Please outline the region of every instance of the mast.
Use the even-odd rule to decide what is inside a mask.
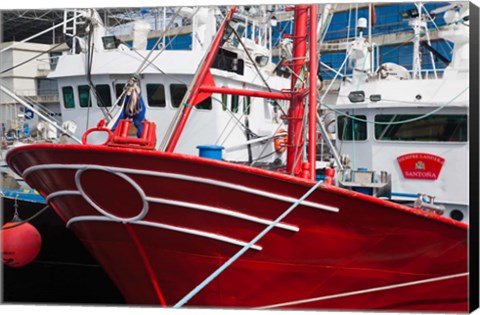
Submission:
[[[307,41],[308,5],[299,5],[294,8],[294,28],[293,41],[292,72],[291,90],[292,94],[290,102],[290,106],[288,116],[288,136],[286,173],[296,176],[301,176],[302,170],[302,162],[304,139],[303,133],[304,101],[302,94],[305,88],[305,82],[303,81],[306,76],[303,70],[306,63]]]
[[[292,68],[293,72],[291,86],[292,97],[289,112],[288,144],[287,149],[287,173],[313,180],[315,178],[316,158],[316,142],[317,82],[316,74],[318,65],[317,42],[317,5],[297,5],[294,10],[295,31],[293,36],[294,46],[292,62]],[[303,146],[305,142],[304,135],[304,119],[305,95],[309,95],[308,126],[308,162],[303,163]],[[307,37],[309,37],[309,67],[304,67],[307,63]],[[306,81],[307,75],[303,72],[308,70],[309,74],[309,91],[306,90]],[[309,12],[310,14],[310,24],[309,21]]]
[[[316,130],[317,122],[316,120],[317,116],[317,72],[318,64],[317,41],[317,4],[310,5],[310,53],[309,57],[310,61],[309,78],[310,82],[309,83],[310,92],[309,99],[309,149],[308,153],[310,170],[310,179],[315,180],[316,160],[316,140],[317,134]]]
[[[422,12],[421,8],[421,4],[416,3],[415,5],[418,13],[418,16],[414,19],[410,21],[410,26],[414,29],[413,50],[413,58],[412,63],[413,67],[413,71],[412,75],[414,79],[421,79],[421,59],[420,42],[421,32],[424,27],[426,30],[426,23],[423,18],[421,12]]]

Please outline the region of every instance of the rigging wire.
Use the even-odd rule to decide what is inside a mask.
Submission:
[[[249,52],[244,43],[242,39],[240,33],[239,35],[236,29],[234,29],[228,22],[227,26],[233,31],[233,33],[238,40],[247,56],[254,67],[257,73],[268,90],[269,92],[273,92],[271,88],[262,74],[256,63]],[[277,107],[281,110],[284,115],[286,115],[286,114],[280,106],[279,106],[277,101],[275,99],[275,103]]]
[[[92,41],[94,30],[93,24],[90,25],[88,37],[87,60],[86,69],[87,81],[91,91],[93,92],[96,99],[98,103],[98,106],[105,117],[107,117],[108,113],[106,107],[95,86],[92,79],[92,73],[91,75],[93,65],[93,61],[94,49],[95,45]],[[91,106],[90,102],[87,108],[88,112]],[[89,112],[87,114],[87,125],[89,118]],[[87,127],[88,130],[88,124]]]
[[[27,60],[17,64],[11,67],[0,72],[0,74],[3,74],[14,69],[27,63],[39,57],[52,51],[62,45],[64,43],[59,43],[46,51],[42,52]]]
[[[140,75],[144,70],[150,66],[152,66],[165,76],[183,84],[188,84],[180,79],[176,77],[170,75],[160,69],[157,65],[153,63],[169,46],[173,44],[173,42],[178,35],[178,33],[174,35],[172,40],[170,40],[168,44],[158,51],[156,55],[152,60],[148,60],[157,46],[159,46],[163,38],[170,29],[175,19],[179,14],[180,10],[184,7],[180,7],[176,12],[174,16],[172,17],[155,44],[154,45],[147,56],[141,55],[139,51],[133,48],[130,49],[139,56],[142,60],[142,62],[138,68],[136,74]],[[112,120],[114,115],[111,115],[116,106],[125,94],[125,88],[127,84],[126,82],[122,93],[116,100],[114,104],[111,109],[106,112],[108,113],[103,115],[107,119],[109,114]],[[199,9],[199,7],[192,15],[192,19],[197,13]],[[125,45],[127,43],[121,42]]]
[[[421,8],[423,8],[423,9],[434,26],[437,31],[441,31],[440,30],[438,26],[434,20],[434,18],[432,17],[427,9],[423,3],[419,3]],[[453,46],[447,41],[445,41],[448,46],[451,49],[449,50],[453,50]]]
[[[222,101],[217,98],[212,96],[211,99],[215,101],[220,103],[227,113],[231,115],[230,119],[225,126],[223,130],[220,134],[216,142],[218,144],[224,133],[232,120],[235,120],[235,124],[232,128],[228,134],[220,144],[222,146],[229,137],[233,131],[235,127],[235,126],[239,126],[244,129],[244,131],[248,133],[251,136],[255,138],[259,138],[260,136],[254,132],[241,121],[241,120],[245,115],[246,114],[242,114],[239,119],[235,115],[228,107],[226,103],[224,106],[223,101]],[[244,103],[244,98],[242,98],[242,107],[245,106]]]
[[[176,17],[178,17],[180,12],[183,7],[180,7],[176,12],[173,18],[171,18],[169,22],[163,31],[161,35],[148,54],[145,58],[144,62],[140,65],[137,71],[137,73],[141,73],[157,58],[166,48],[159,50],[155,57],[150,61],[149,59],[152,54],[153,54],[154,50],[158,47],[165,36],[170,29],[173,24]],[[200,8],[197,8],[195,12],[192,15],[192,19],[197,13]],[[178,35],[178,32],[175,36],[175,39]],[[170,41],[169,44],[170,44],[174,41]]]

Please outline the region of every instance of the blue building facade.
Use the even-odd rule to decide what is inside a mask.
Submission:
[[[407,20],[402,18],[400,13],[417,8],[413,3],[377,3],[374,7],[375,22],[371,30],[372,36],[376,36],[399,33],[407,33],[404,37],[392,42],[382,44],[379,48],[378,64],[389,62],[400,64],[408,69],[412,69],[413,49],[411,38],[412,30]],[[325,42],[354,38],[356,30],[355,26],[359,18],[369,18],[369,8],[353,2],[349,10],[336,12],[333,16],[324,39]],[[166,37],[166,50],[190,50],[192,45],[192,34],[182,34],[180,35]],[[323,51],[321,57],[323,63],[334,69],[339,69],[346,58],[346,50],[339,51]],[[273,47],[279,44],[285,33],[291,33],[293,25],[291,21],[284,21],[279,23],[272,29],[272,39]],[[439,39],[431,41],[431,47],[450,61],[453,44],[444,40]],[[422,46],[422,68],[427,69],[433,69],[431,57],[426,47]],[[441,14],[428,24],[429,30],[444,26],[445,22]],[[437,2],[433,3],[424,3],[425,7],[429,12],[449,4],[445,2]],[[322,65],[323,79],[332,79],[335,74]],[[434,60],[436,69],[444,68],[448,65],[435,55]],[[148,41],[147,49],[152,49],[158,39],[154,38]],[[352,71],[347,69],[345,73],[348,74]],[[248,35],[251,30],[247,28],[246,31]],[[274,62],[279,60],[275,57]]]
[[[411,33],[412,29],[409,25],[407,20],[403,19],[400,13],[410,10],[415,9],[414,3],[396,3],[394,4],[376,4],[374,8],[374,12],[376,19],[375,23],[371,31],[373,36],[401,33]],[[369,18],[369,9],[365,7],[356,10],[356,4],[352,4],[352,9],[346,11],[335,13],[330,24],[329,29],[325,37],[325,41],[334,41],[342,39],[355,37],[355,27],[356,21],[360,18]],[[379,47],[379,64],[390,62],[402,65],[408,69],[412,69],[413,55],[413,45],[411,42],[411,35],[404,38],[399,38],[396,42],[386,43]],[[342,51],[328,52],[322,52],[321,61],[334,69],[339,69],[344,61],[346,56],[345,50]],[[444,40],[435,40],[431,42],[431,47],[448,60],[451,60],[451,55],[453,44]],[[425,47],[421,47],[422,57],[422,67],[425,69],[433,69],[432,59],[429,52]],[[446,25],[443,17],[439,16],[434,18],[434,23],[429,21],[428,25],[429,30]],[[446,2],[437,2],[435,3],[425,3],[425,8],[430,12],[437,8],[450,4]],[[447,65],[441,58],[434,56],[435,68],[440,69],[444,69]],[[335,75],[325,67],[321,67],[324,79],[332,79]],[[352,73],[348,69],[347,74]]]

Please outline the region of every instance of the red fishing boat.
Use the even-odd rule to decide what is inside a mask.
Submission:
[[[467,225],[439,215],[345,189],[315,181],[317,76],[307,74],[317,72],[317,6],[298,5],[294,8],[295,26],[291,87],[280,92],[216,87],[209,71],[235,8],[230,11],[215,38],[189,91],[186,106],[182,106],[165,141],[164,151],[155,150],[156,135],[153,123],[145,122],[141,138],[128,138],[129,121],[125,121],[113,132],[103,126],[88,131],[82,145],[31,145],[13,149],[7,156],[8,164],[43,196],[109,274],[130,305],[192,306],[262,308],[352,310],[409,310],[466,312],[468,308]],[[174,153],[193,107],[214,93],[219,93],[289,100],[286,169],[272,171],[230,162]],[[105,132],[107,141],[101,145],[88,144],[88,135],[93,132]],[[308,111],[309,128],[306,140],[302,126],[303,111]],[[307,160],[300,148],[308,141]]]

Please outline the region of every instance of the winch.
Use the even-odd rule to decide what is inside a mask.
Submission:
[[[445,210],[445,205],[435,204],[435,196],[423,194],[419,193],[417,198],[414,203],[414,207],[420,209],[424,209],[422,210],[429,211],[440,215],[444,215],[443,214]]]

